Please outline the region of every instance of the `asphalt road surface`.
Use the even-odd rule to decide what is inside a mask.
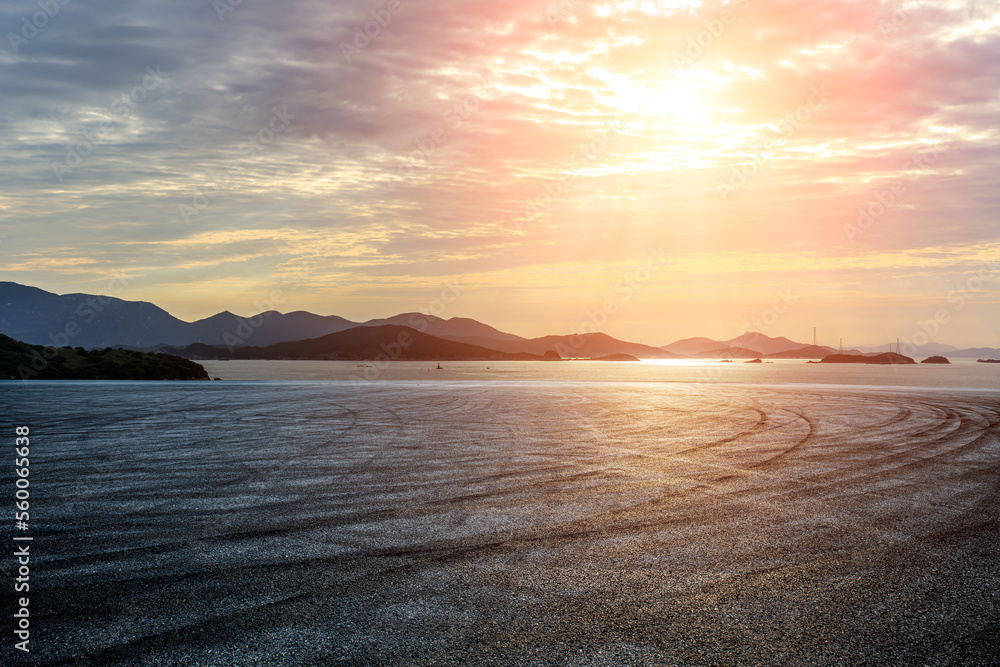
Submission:
[[[32,555],[30,656],[14,650],[10,629],[5,630],[4,665],[984,665],[1000,665],[1000,391],[980,391],[646,384],[400,382],[372,383],[207,383],[4,383],[0,397],[10,448],[16,424],[31,427]],[[6,467],[2,486],[13,493],[11,465]],[[13,560],[5,557],[5,578],[13,576]]]

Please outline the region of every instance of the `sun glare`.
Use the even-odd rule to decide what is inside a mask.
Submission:
[[[668,117],[672,120],[682,118],[691,122],[704,117],[705,111],[696,80],[691,75],[677,74],[659,82],[639,83],[627,76],[602,70],[593,72],[594,76],[601,78],[607,83],[612,95],[608,102],[624,114],[634,114],[651,117]]]

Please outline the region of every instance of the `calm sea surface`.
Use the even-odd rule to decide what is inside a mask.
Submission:
[[[288,380],[329,381],[468,381],[485,382],[502,381],[609,382],[689,382],[923,387],[985,389],[1000,388],[1000,364],[984,364],[971,360],[957,360],[948,365],[921,364],[904,366],[888,366],[845,364],[810,364],[800,360],[777,360],[772,363],[750,364],[739,361],[724,363],[716,361],[650,361],[640,363],[583,361],[541,362],[442,362],[439,370],[435,362],[396,361],[379,363],[350,361],[200,361],[211,376],[230,381],[265,381]]]

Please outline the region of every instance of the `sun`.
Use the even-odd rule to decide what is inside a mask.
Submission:
[[[694,121],[705,117],[705,109],[698,78],[692,74],[685,72],[674,73],[660,81],[637,81],[625,75],[603,71],[594,74],[606,82],[610,97],[607,102],[624,114],[635,114],[641,116],[667,118],[675,122],[680,119]]]
[[[650,87],[641,88],[638,97],[638,102],[641,108],[646,114],[654,116],[675,116],[690,120],[703,117],[704,109],[698,86],[694,80],[679,75],[667,81]]]

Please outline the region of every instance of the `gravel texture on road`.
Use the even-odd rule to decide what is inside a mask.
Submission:
[[[0,386],[13,449],[13,426],[27,423],[32,432],[32,653],[3,664],[95,665],[997,665],[1000,656],[1000,391],[607,383],[215,383],[207,384],[39,383]],[[12,470],[3,470],[4,488],[12,489]]]

